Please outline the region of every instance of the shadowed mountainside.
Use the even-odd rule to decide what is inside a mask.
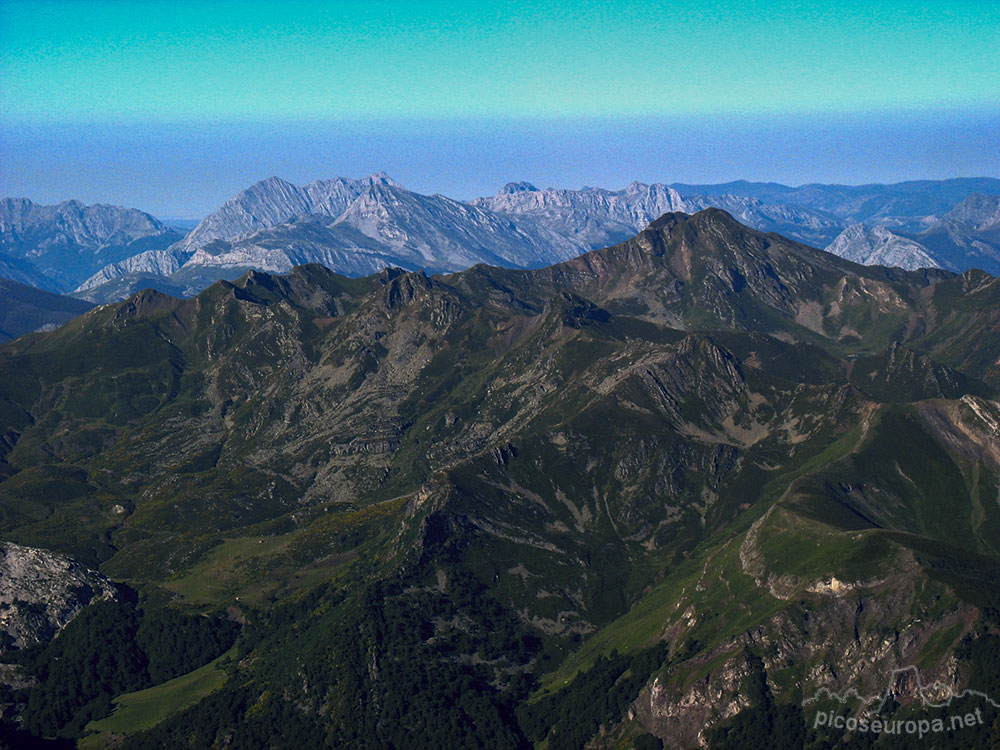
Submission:
[[[45,325],[59,325],[91,309],[93,305],[85,301],[55,294],[5,279],[0,278],[0,343],[4,343],[23,334],[35,331]]]

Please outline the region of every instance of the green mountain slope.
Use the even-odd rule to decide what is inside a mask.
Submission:
[[[754,232],[714,208],[694,215],[667,214],[629,242],[534,272],[481,267],[444,277],[398,271],[352,280],[311,265],[281,277],[253,272],[184,301],[149,291],[0,350],[0,533],[12,541],[65,551],[145,593],[200,612],[225,612],[245,624],[225,683],[205,699],[126,741],[126,746],[528,747],[627,746],[664,740],[679,748],[751,735],[758,720],[806,727],[796,708],[811,688],[875,690],[887,672],[913,664],[958,686],[973,678],[956,655],[988,635],[995,610],[989,583],[998,563],[997,359],[998,281],[981,273],[908,272],[857,265],[778,237]]]

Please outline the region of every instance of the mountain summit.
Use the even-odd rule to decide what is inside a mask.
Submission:
[[[216,211],[206,217],[178,245],[177,250],[192,254],[215,240],[229,241],[298,218],[314,215],[336,218],[368,188],[377,185],[399,185],[382,172],[357,180],[342,178],[318,180],[301,188],[274,176],[256,183],[235,196]]]

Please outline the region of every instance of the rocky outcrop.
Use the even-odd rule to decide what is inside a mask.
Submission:
[[[130,274],[137,274],[141,273],[162,276],[168,276],[176,272],[191,257],[186,253],[180,250],[153,250],[144,252],[121,261],[109,264],[82,283],[75,291],[82,292],[99,286],[117,278]]]
[[[862,224],[855,224],[845,229],[831,244],[826,247],[827,251],[846,259],[865,265],[878,265],[899,267],[909,270],[944,267],[943,263],[936,259],[930,250],[918,242],[896,234],[882,226],[869,227]]]
[[[65,556],[51,551],[0,541],[0,633],[3,639],[0,650],[20,649],[49,641],[87,606],[95,602],[116,597],[116,587],[109,579]]]
[[[685,748],[706,747],[710,728],[753,705],[749,678],[757,671],[776,701],[787,701],[790,694],[801,694],[807,705],[814,695],[884,695],[891,691],[895,699],[906,704],[923,700],[928,684],[957,694],[964,678],[951,657],[945,656],[918,672],[913,662],[934,635],[950,628],[956,643],[976,617],[976,610],[963,602],[942,612],[923,611],[919,598],[921,583],[918,567],[910,558],[884,580],[855,583],[823,580],[796,588],[796,596],[808,596],[808,603],[801,612],[797,604],[685,665],[691,676],[681,682],[671,670],[650,682],[632,705],[631,714],[669,747]],[[673,631],[678,632],[699,622],[694,604],[686,610]],[[917,679],[903,680],[900,675],[916,674]]]

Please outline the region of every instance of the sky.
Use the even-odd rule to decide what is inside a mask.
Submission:
[[[512,2],[330,1],[2,0],[0,15],[0,195],[23,195],[45,203],[70,198],[138,206],[161,216],[198,217],[253,181],[276,174],[297,182],[385,170],[412,189],[464,197],[493,192],[508,180],[526,179],[543,185],[620,187],[630,181],[713,182],[733,179],[853,183],[939,177],[1000,176],[1000,3],[995,0],[901,2],[725,1]]]

